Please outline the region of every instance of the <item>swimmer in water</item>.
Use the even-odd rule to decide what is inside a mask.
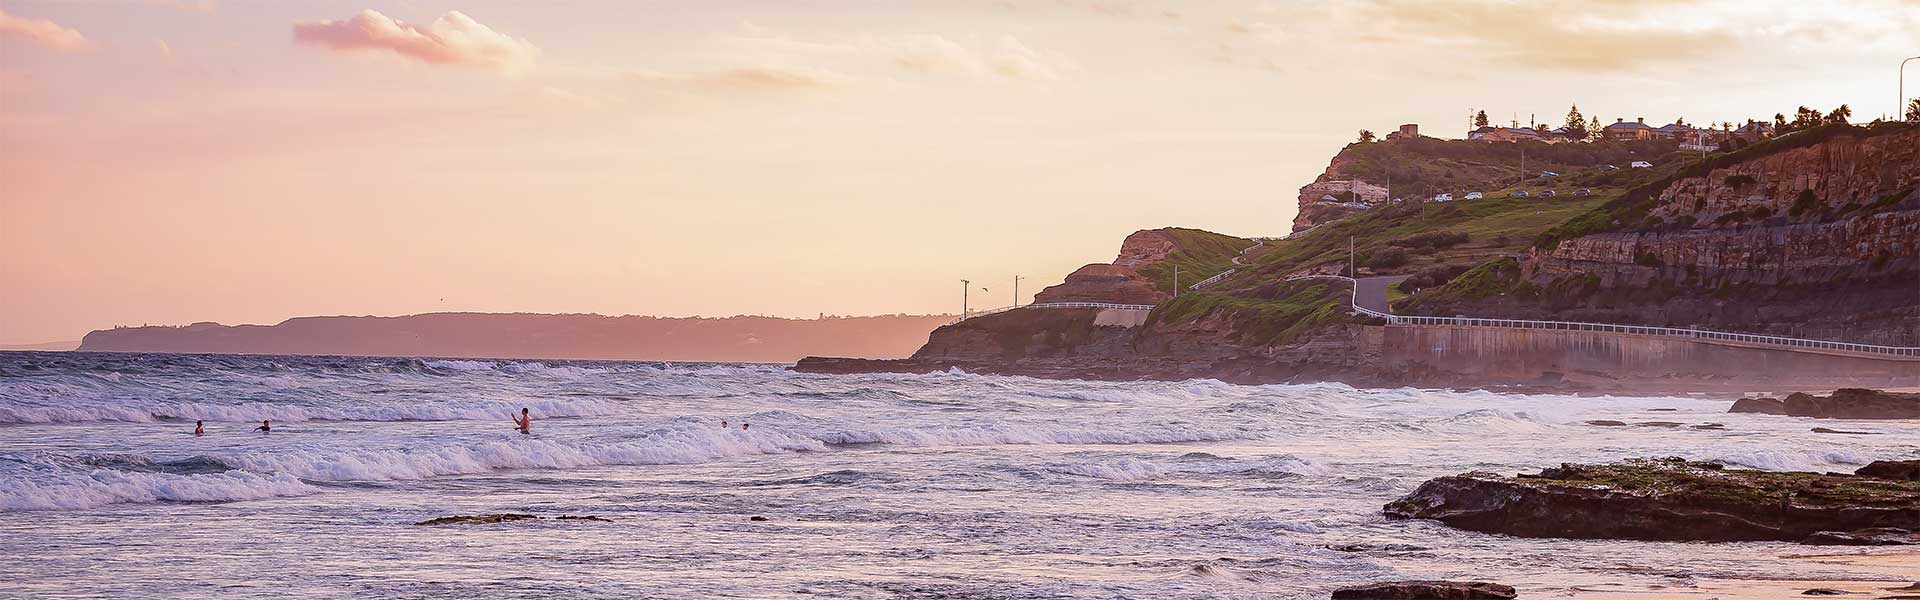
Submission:
[[[728,429],[729,427],[728,421],[723,419],[722,421],[721,419],[721,425],[723,429]]]
[[[203,436],[205,432],[204,429],[204,420],[196,420],[196,427],[194,431],[194,435],[199,436]]]
[[[743,423],[742,428],[743,431],[745,431],[750,427],[750,423]]]
[[[270,433],[271,429],[270,420],[263,420],[262,425],[258,427],[253,431],[256,431],[266,433]]]
[[[523,407],[522,412],[518,417],[514,418],[516,429],[523,434],[530,434],[531,418],[528,409]]]

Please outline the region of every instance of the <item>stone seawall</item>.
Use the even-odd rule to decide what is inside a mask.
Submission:
[[[1382,354],[1386,368],[1403,371],[1429,385],[1519,385],[1545,383],[1604,384],[1630,381],[1711,383],[1715,387],[1749,386],[1770,389],[1830,389],[1838,387],[1920,387],[1920,362],[1823,354],[1725,345],[1698,341],[1619,333],[1446,326],[1385,326]]]

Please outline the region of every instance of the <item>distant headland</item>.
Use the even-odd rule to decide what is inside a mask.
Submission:
[[[895,315],[801,319],[755,316],[669,318],[583,314],[474,313],[431,313],[396,317],[326,316],[292,318],[275,325],[228,325],[206,322],[183,326],[123,327],[89,332],[79,345],[78,351],[527,358],[791,363],[808,354],[900,359],[927,342],[929,332],[953,318],[945,315]]]

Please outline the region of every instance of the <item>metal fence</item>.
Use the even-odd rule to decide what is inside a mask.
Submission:
[[[1743,343],[1791,349],[1828,350],[1868,354],[1887,357],[1920,359],[1920,347],[1906,347],[1875,345],[1696,329],[1596,323],[1464,317],[1404,316],[1372,310],[1358,305],[1350,295],[1350,305],[1358,313],[1386,320],[1391,325],[1438,325],[1572,331],[1590,331]],[[1337,275],[1306,275],[1288,278],[1289,281],[1307,279],[1333,279],[1354,281],[1348,277]]]

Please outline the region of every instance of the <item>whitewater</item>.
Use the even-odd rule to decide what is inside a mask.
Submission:
[[[1336,384],[1241,386],[1206,380],[1171,382],[1058,381],[953,372],[832,376],[794,373],[784,366],[624,362],[0,352],[0,557],[0,597],[669,598],[707,597],[1323,598],[1336,586],[1390,579],[1484,579],[1548,598],[1615,586],[1673,585],[1704,577],[1867,579],[1843,566],[1783,558],[1804,549],[1773,543],[1718,544],[1516,539],[1382,517],[1380,507],[1433,477],[1473,470],[1520,473],[1558,464],[1674,456],[1768,470],[1849,471],[1872,460],[1920,457],[1920,422],[1828,421],[1726,413],[1729,400],[1353,388]],[[430,528],[412,523],[440,516],[505,512],[601,516],[611,522],[549,521]],[[519,435],[510,420],[524,406],[534,416],[534,434]],[[1814,434],[1816,425],[1876,435]],[[264,418],[275,424],[270,435],[250,431]]]

